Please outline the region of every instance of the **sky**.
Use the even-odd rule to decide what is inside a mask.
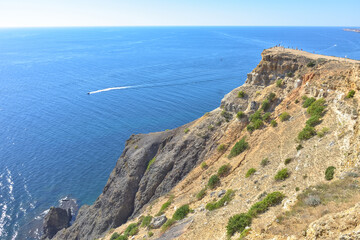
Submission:
[[[111,0],[0,0],[0,27],[48,27],[77,26],[347,26],[360,27],[360,0],[239,0]]]

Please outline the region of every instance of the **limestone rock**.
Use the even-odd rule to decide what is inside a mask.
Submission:
[[[41,238],[46,239],[52,239],[59,230],[69,227],[72,216],[71,215],[71,211],[70,209],[66,210],[65,209],[52,207],[46,215],[44,219],[43,230],[44,236]]]
[[[167,221],[167,217],[165,215],[161,215],[163,216],[155,217],[153,218],[150,224],[150,227],[154,229],[158,229],[159,228]]]

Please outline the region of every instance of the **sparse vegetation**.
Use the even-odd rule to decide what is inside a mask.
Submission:
[[[314,128],[308,125],[307,124],[301,132],[299,132],[298,137],[299,140],[307,140],[314,136],[315,134],[316,136],[316,132]]]
[[[347,95],[346,98],[353,98],[355,94],[355,91],[354,90],[350,90]]]
[[[119,234],[115,232],[116,233],[113,233],[110,239],[111,240],[116,240],[120,235]]]
[[[230,202],[234,196],[234,191],[230,189],[229,188],[226,193],[220,200],[215,202],[209,203],[206,205],[206,209],[210,211],[223,207],[225,204]]]
[[[283,86],[283,80],[282,79],[278,79],[276,82],[276,86],[280,88]]]
[[[306,122],[307,125],[313,127],[314,127],[319,124],[321,123],[320,117],[317,115],[313,115],[315,116],[311,116]]]
[[[221,112],[221,116],[223,116],[225,118],[226,122],[230,122],[228,121],[232,118],[232,114],[224,110]]]
[[[275,100],[276,96],[276,94],[272,92],[268,95],[267,99],[271,102]]]
[[[244,137],[239,141],[237,142],[231,150],[229,156],[227,157],[231,158],[237,156],[243,152],[247,149],[248,149],[249,146],[247,142],[246,141],[245,137]]]
[[[141,227],[148,227],[152,219],[152,216],[150,215],[147,216],[146,215],[143,219],[141,223]]]
[[[208,168],[208,166],[206,162],[202,162],[201,165],[201,167],[203,170]]]
[[[287,158],[287,160],[286,158],[284,162],[285,164],[286,165],[290,163],[291,163],[292,159],[293,158]]]
[[[125,236],[133,236],[137,234],[139,230],[137,224],[135,223],[131,223],[133,224],[129,224],[129,225],[126,229],[124,233]]]
[[[256,171],[256,169],[254,168],[250,168],[245,175],[246,178],[248,178],[253,175]]]
[[[294,77],[294,74],[292,72],[288,72],[290,73],[287,73],[287,77]]]
[[[215,188],[219,185],[220,181],[219,177],[216,175],[212,175],[209,180],[208,182],[208,186],[210,189],[214,189]]]
[[[267,159],[269,158],[265,158],[260,162],[262,163],[260,163],[262,167],[268,166],[267,165],[271,162]]]
[[[313,67],[317,64],[313,61],[310,61],[307,65],[307,67]]]
[[[298,151],[302,149],[303,147],[300,143],[298,146],[297,144],[296,150]]]
[[[252,122],[255,122],[257,120],[262,120],[261,111],[262,110],[257,110],[254,114],[250,115],[249,119],[251,123]]]
[[[239,214],[237,214],[233,216],[230,218],[226,227],[228,236],[232,236],[234,233],[239,232],[243,232],[246,227],[251,225],[252,219],[252,218],[249,214],[243,213]]]
[[[265,99],[262,103],[261,109],[264,111],[267,111],[270,107],[270,101],[267,99]]]
[[[196,200],[201,200],[206,194],[206,189],[207,191],[206,187],[202,189],[197,193],[196,198],[198,199]]]
[[[187,134],[190,130],[191,129],[188,128],[184,129],[184,133]]]
[[[256,119],[258,120],[255,120],[253,124],[252,124],[255,130],[256,129],[260,129],[264,124],[262,120],[260,119]]]
[[[287,112],[283,112],[279,117],[282,122],[286,121],[290,118],[290,114]]]
[[[329,128],[325,127],[323,127],[319,132],[318,130],[317,135],[321,138],[322,136],[323,138],[325,134],[329,132]]]
[[[208,130],[213,131],[214,130],[214,126],[213,125],[209,125],[208,128]]]
[[[270,123],[272,127],[276,127],[278,125],[276,120],[272,120]]]
[[[295,191],[299,191],[300,189],[301,188],[297,187],[296,186]]]
[[[276,176],[275,174],[275,179],[276,181],[280,181],[284,180],[289,177],[289,173],[287,168],[285,168],[277,172]]]
[[[236,116],[237,116],[238,119],[241,119],[245,117],[245,113],[243,111],[239,111]]]
[[[174,224],[175,224],[176,220],[172,218],[170,219],[169,219],[165,222],[161,228],[161,232],[165,232],[167,230]]]
[[[230,172],[231,166],[228,164],[224,165],[222,165],[218,170],[218,174],[216,174],[220,177],[225,177],[227,174],[228,176],[229,170]]]
[[[272,113],[269,112],[265,113],[262,117],[263,121],[268,122],[270,119],[271,114]]]
[[[221,153],[222,153],[226,150],[227,146],[225,144],[221,144],[217,147],[217,151]]]
[[[251,133],[255,130],[255,126],[254,128],[253,124],[248,124],[247,127],[247,131],[249,131]]]
[[[238,94],[238,98],[244,98],[246,93],[243,91],[239,91]]]
[[[173,219],[176,220],[180,220],[186,217],[190,211],[189,205],[185,204],[187,205],[184,205],[177,209],[173,215]]]
[[[161,207],[159,211],[156,215],[157,216],[159,216],[165,213],[165,212],[171,204],[173,200],[174,196],[170,196],[170,197],[167,202],[164,203]]]
[[[301,105],[305,108],[308,108],[312,103],[316,101],[317,100],[313,97],[309,98],[305,96],[303,99],[304,99],[303,105]]]
[[[154,158],[152,158],[148,163],[146,171],[147,170],[148,171],[153,163],[155,162],[156,158],[155,156]]]
[[[335,171],[336,168],[333,166],[331,166],[327,168],[325,172],[325,179],[329,181],[332,180],[334,175]]]
[[[321,99],[319,99],[314,102],[308,107],[307,112],[312,116],[319,116],[319,117],[323,115],[323,111],[324,111],[326,107],[325,106],[325,101],[322,97]]]

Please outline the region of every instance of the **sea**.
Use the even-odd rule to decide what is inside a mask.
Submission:
[[[343,27],[99,27],[75,28],[0,28],[0,240],[35,239],[30,233],[32,220],[42,216],[49,207],[58,205],[59,200],[65,197],[75,198],[81,204],[92,204],[101,192],[124,147],[125,141],[133,134],[155,132],[175,128],[189,122],[218,107],[225,94],[244,83],[247,75],[261,61],[261,53],[264,49],[280,44],[286,47],[302,49],[306,51],[360,60],[360,33],[342,31]]]

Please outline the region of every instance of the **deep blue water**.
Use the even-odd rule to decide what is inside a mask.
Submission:
[[[360,33],[345,32],[340,28],[236,27],[164,27],[160,28],[66,28],[24,29],[0,29],[0,239],[25,239],[27,228],[25,224],[65,196],[70,195],[80,200],[82,204],[91,204],[101,192],[111,171],[122,151],[126,139],[133,133],[144,133],[174,128],[200,117],[206,112],[218,107],[223,95],[246,81],[246,75],[260,62],[262,50],[280,43],[286,46],[298,47],[307,51],[330,55],[360,59]],[[122,89],[100,92],[88,96],[89,92],[113,87],[130,87]]]

